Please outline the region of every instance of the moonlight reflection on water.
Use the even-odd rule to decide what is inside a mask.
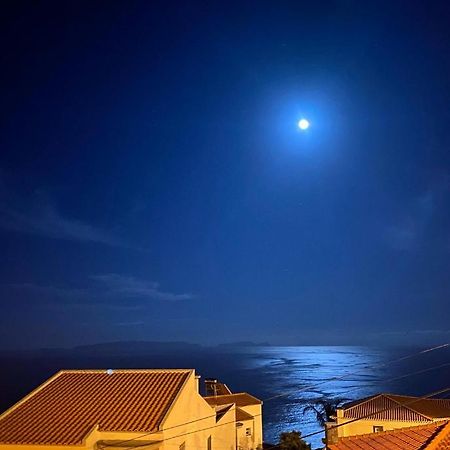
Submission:
[[[186,351],[176,350],[169,352],[143,352],[136,348],[134,354],[127,345],[126,353],[116,351],[106,355],[86,351],[81,353],[70,349],[46,353],[38,352],[12,356],[4,354],[1,359],[4,370],[0,372],[0,384],[4,388],[0,403],[0,410],[4,410],[63,367],[78,368],[97,368],[101,367],[124,368],[144,367],[149,368],[195,368],[203,380],[210,377],[217,378],[224,382],[235,392],[247,391],[264,401],[263,412],[264,438],[266,442],[277,442],[280,432],[298,430],[304,435],[320,430],[312,413],[303,414],[303,409],[309,401],[324,397],[344,397],[351,400],[382,392],[393,392],[401,394],[422,395],[446,387],[450,376],[450,367],[388,382],[389,379],[435,366],[450,360],[450,348],[415,357],[397,364],[385,364],[402,356],[415,353],[417,349],[386,349],[362,347],[259,347],[199,347]],[[320,447],[323,434],[309,438],[313,449]]]
[[[413,358],[401,363],[389,364],[389,362],[402,356],[414,353],[418,349],[386,349],[362,347],[263,347],[246,350],[241,378],[246,384],[245,389],[265,400],[263,408],[264,437],[267,442],[277,442],[280,432],[297,429],[304,435],[318,431],[320,428],[311,412],[303,413],[304,407],[311,401],[321,398],[344,398],[349,401],[382,392],[394,392],[413,395],[421,395],[444,386],[446,377],[450,376],[450,370],[422,374],[395,381],[388,381],[389,379],[430,367],[448,359],[450,353],[447,348],[445,355],[441,352]],[[321,446],[323,434],[308,438],[313,449]]]

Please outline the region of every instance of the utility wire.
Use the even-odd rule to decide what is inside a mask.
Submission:
[[[164,442],[173,439],[204,431],[212,429],[216,429],[218,427],[236,423],[236,420],[232,420],[234,421],[225,422],[221,424],[216,424],[212,426],[206,427],[208,428],[199,429],[183,433],[173,436],[166,438],[164,438]],[[121,450],[130,450],[138,448],[141,448],[158,443],[154,442],[152,443],[145,443],[141,445],[134,445]],[[109,447],[114,447],[121,446],[122,442],[120,441],[113,444],[98,447],[102,449]],[[155,433],[155,431],[142,435],[133,439],[127,440],[127,442],[135,440]],[[262,416],[262,414],[256,414],[252,417],[257,417]],[[185,425],[181,424],[177,427]],[[204,420],[203,418],[199,420]],[[166,431],[167,429],[162,430]]]
[[[397,404],[365,415],[359,418],[353,419],[349,421],[329,428],[334,429],[357,421],[362,420],[376,414],[398,408],[402,406],[408,406],[418,401],[422,400],[450,391],[450,387],[439,390],[423,396],[419,397],[407,402]],[[236,420],[232,420],[234,421],[227,422],[198,430],[195,430],[166,438],[164,442],[174,439],[190,435],[192,434],[217,428],[219,426],[234,424]],[[155,444],[156,443],[147,443],[145,444],[128,447],[122,450],[133,450],[137,448],[143,448],[147,446]],[[301,437],[304,438],[310,437],[312,436],[323,433],[323,430],[311,433]],[[281,447],[277,445],[272,447],[272,449]],[[263,414],[258,414],[253,417],[261,416]]]
[[[353,375],[358,374],[369,368],[374,369],[384,367],[389,365],[407,360],[417,356],[437,350],[449,347],[450,343],[447,343],[430,348],[408,355],[392,360],[373,366],[367,365],[361,369],[354,372],[348,372],[338,377],[334,377],[330,379],[317,383],[312,386],[306,386],[298,390],[295,390],[295,392],[303,392],[323,385],[328,383],[332,381],[339,381],[343,380],[348,377]],[[290,394],[290,392],[286,392],[275,395],[264,400],[264,401],[268,401],[285,396]]]
[[[427,353],[448,347],[450,346],[450,342],[444,344],[425,349],[415,353],[411,354],[374,366],[374,368],[378,367],[382,367],[409,359]],[[342,380],[351,375],[359,373],[363,370],[362,369],[355,372],[347,373],[342,376],[332,378],[294,391],[296,392],[301,392],[312,389],[332,381]],[[114,443],[114,445],[110,444],[99,446],[102,449],[113,447],[135,441],[155,433],[158,430],[154,430],[132,438]],[[216,416],[214,415],[208,416],[165,428],[160,431],[165,431],[184,426],[211,418]],[[290,391],[267,398],[262,401],[266,402],[288,395],[295,390],[290,390]],[[404,378],[411,375],[406,374],[398,378]],[[434,367],[429,369],[425,369],[424,371],[436,369],[438,367]],[[385,381],[393,381],[389,379]],[[442,366],[448,365],[447,363]],[[253,417],[259,416],[258,414]],[[422,371],[418,371],[420,374]]]
[[[137,440],[155,433],[159,431],[160,430],[152,430],[154,431],[147,432],[139,436],[127,439],[128,440],[120,440],[114,444],[100,445],[99,447],[102,449],[110,447],[116,447],[117,445],[121,445]],[[165,431],[169,430],[183,426],[189,425],[200,421],[206,420],[210,418],[215,418],[217,414],[213,414],[213,415],[203,417],[199,419],[195,419],[191,421],[186,422],[170,427],[165,428],[160,431]]]
[[[371,383],[355,387],[349,390],[343,392],[339,395],[344,395],[367,387],[376,386],[380,383],[384,383],[396,381],[432,371],[446,367],[450,367],[450,362],[442,364],[413,372],[411,372],[398,376],[391,378],[381,380]]]
[[[358,418],[353,419],[343,423],[328,427],[327,431],[339,428],[346,425],[365,419],[377,414],[402,407],[411,405],[421,400],[429,399],[431,397],[442,394],[446,392],[448,393],[443,397],[447,396],[449,391],[450,391],[450,387],[436,391],[430,394],[415,398],[413,400],[402,403],[399,403],[383,409],[375,411]],[[324,433],[325,430],[322,430],[306,434],[307,435],[301,435],[302,440],[303,439],[314,436]],[[280,448],[280,444],[273,446],[269,448],[272,449]]]
[[[429,399],[431,397],[450,391],[450,387],[445,388],[427,395],[415,398],[413,400],[405,402],[400,402],[396,405],[391,406],[362,416],[363,417],[356,418],[341,424],[335,425],[328,428],[330,430],[336,429],[354,422],[365,419],[374,415],[394,409],[405,406],[409,406],[421,400]],[[303,435],[302,438],[306,438],[309,437],[314,436],[323,432],[323,430]]]

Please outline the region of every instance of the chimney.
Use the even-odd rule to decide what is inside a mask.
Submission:
[[[201,376],[199,375],[195,375],[195,380],[196,392],[199,393],[199,385]]]

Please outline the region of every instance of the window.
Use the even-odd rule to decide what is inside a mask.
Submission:
[[[251,428],[246,428],[246,436],[250,436],[252,435]]]
[[[375,433],[382,432],[384,430],[383,427],[384,426],[373,426],[373,432]]]
[[[207,440],[207,450],[212,450],[212,438],[210,435]]]

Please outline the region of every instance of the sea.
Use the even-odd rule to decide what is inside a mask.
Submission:
[[[0,410],[6,409],[48,377],[62,368],[194,368],[202,378],[216,378],[227,384],[233,392],[245,391],[263,400],[264,441],[277,444],[281,432],[299,430],[313,449],[322,447],[323,432],[312,413],[304,411],[305,406],[318,399],[332,399],[337,398],[349,401],[382,392],[397,393],[407,395],[426,395],[450,386],[450,347],[423,353],[423,348],[390,348],[338,346],[243,346],[195,347],[179,350],[173,349],[146,354],[108,351],[96,352],[63,350],[0,354],[0,383],[2,394],[0,398]]]

